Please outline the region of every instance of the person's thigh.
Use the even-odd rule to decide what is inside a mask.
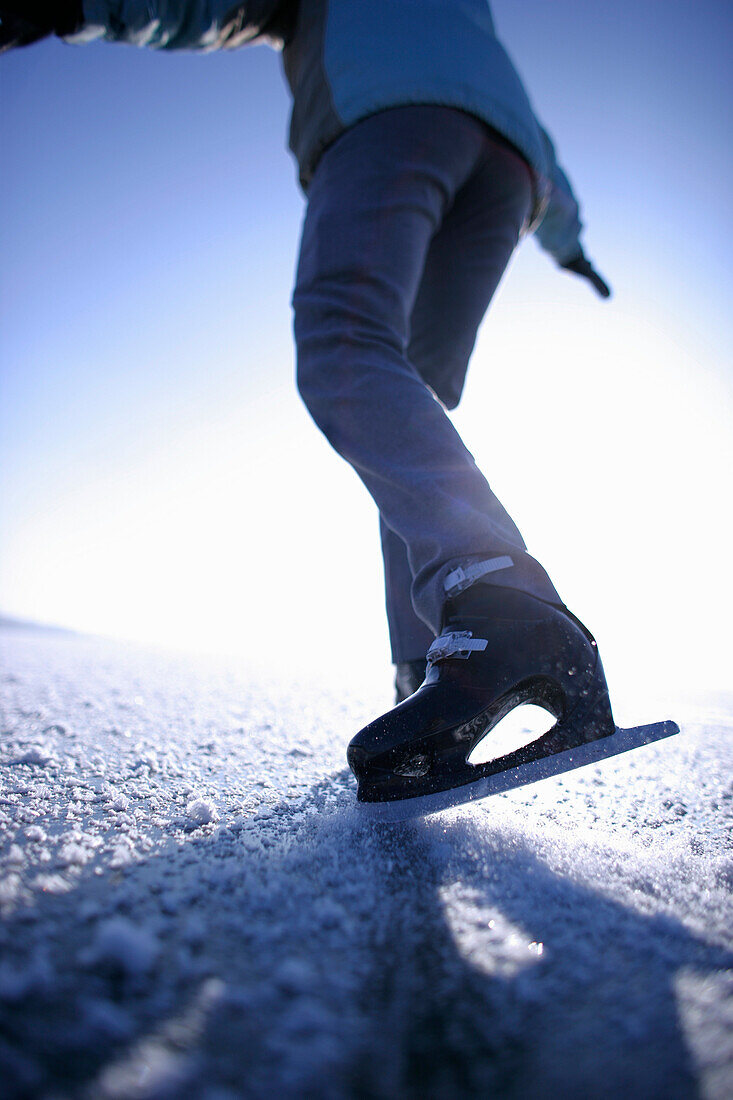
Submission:
[[[502,141],[495,140],[487,128],[485,154],[460,190],[430,244],[411,318],[408,358],[446,407],[454,408],[459,402],[478,329],[509,261],[530,210],[532,187],[530,171],[523,159]]]
[[[338,326],[341,351],[345,350],[351,332],[357,340],[367,333],[404,358],[410,331],[410,319],[431,243],[456,195],[480,157],[484,133],[480,122],[452,109],[428,105],[392,109],[369,117],[345,132],[323,156],[310,187],[294,296],[295,331],[300,353],[308,350],[309,341],[332,337]],[[306,359],[300,370],[319,367]],[[349,356],[340,356],[341,370],[347,367]]]

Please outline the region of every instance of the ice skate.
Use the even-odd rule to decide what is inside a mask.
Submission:
[[[443,631],[428,651],[428,671],[423,685],[402,703],[361,730],[348,746],[348,762],[358,781],[358,801],[378,805],[380,817],[413,816],[515,787],[599,760],[678,732],[672,721],[621,731],[614,724],[605,676],[594,638],[566,607],[547,603],[521,591],[478,583],[447,603]],[[556,720],[551,729],[518,749],[484,763],[472,764],[468,759],[477,744],[515,707],[529,703],[544,707]]]

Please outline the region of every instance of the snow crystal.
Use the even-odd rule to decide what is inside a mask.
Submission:
[[[146,751],[140,755],[132,764],[133,770],[147,770],[152,773],[160,771],[160,762],[157,755],[151,751]]]
[[[29,748],[22,754],[12,759],[9,763],[15,765],[29,765],[44,766],[51,761],[51,755],[42,746],[34,746]]]
[[[0,905],[5,904],[10,904],[15,901],[19,894],[22,886],[22,881],[19,875],[14,872],[0,878]]]
[[[133,863],[135,858],[134,849],[130,843],[125,839],[117,844],[113,847],[109,861],[109,866],[113,869],[120,869],[128,866]]]
[[[108,966],[130,975],[141,975],[147,973],[153,966],[160,950],[158,942],[149,929],[134,923],[126,917],[117,916],[102,922],[98,927],[90,948],[81,953],[80,960],[87,967]]]
[[[64,844],[61,848],[57,857],[60,865],[65,866],[82,866],[93,856],[89,849],[83,845],[72,841]]]
[[[47,834],[41,826],[33,825],[25,830],[25,836],[29,841],[41,843],[47,839]]]
[[[97,797],[94,791],[82,786],[76,786],[72,788],[71,795],[72,801],[76,803],[91,803],[97,801]]]
[[[32,885],[37,889],[49,895],[61,895],[69,892],[72,888],[72,884],[66,878],[59,874],[39,874],[33,881]]]
[[[219,821],[219,814],[215,804],[211,799],[203,798],[194,798],[186,805],[186,816],[190,822],[196,825],[201,825]]]

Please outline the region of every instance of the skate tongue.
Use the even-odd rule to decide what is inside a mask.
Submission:
[[[488,639],[474,638],[471,631],[444,632],[432,643],[426,655],[428,663],[432,664],[448,658],[468,659],[472,652],[483,652],[488,647]]]

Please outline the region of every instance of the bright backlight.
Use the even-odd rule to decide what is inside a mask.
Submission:
[[[487,734],[478,743],[469,755],[468,760],[470,764],[477,765],[498,759],[536,740],[551,728],[555,723],[555,718],[542,707],[530,704],[525,704],[515,708],[507,715]]]

